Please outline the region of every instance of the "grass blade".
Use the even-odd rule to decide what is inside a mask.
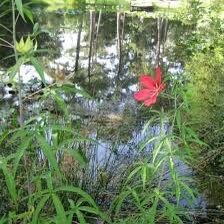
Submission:
[[[56,222],[57,224],[68,223],[67,220],[66,214],[63,206],[61,201],[57,195],[56,194],[52,194],[52,198],[57,214]]]
[[[44,153],[44,154],[48,160],[53,169],[56,171],[59,176],[61,176],[60,170],[57,162],[55,154],[52,147],[49,145],[44,137],[40,135],[38,135],[37,140],[40,146]]]
[[[44,206],[48,200],[50,196],[48,193],[46,196],[45,194],[37,205],[36,210],[35,208],[34,214],[32,220],[32,224],[38,224],[38,218],[41,211],[44,207]]]
[[[81,189],[76,187],[70,186],[62,186],[64,187],[57,188],[56,192],[57,191],[61,191],[72,192],[77,194],[83,197],[83,199],[86,199],[84,200],[93,206],[93,207],[98,209],[98,206],[97,205],[91,196],[87,193]]]
[[[4,158],[0,158],[0,169],[2,169],[5,179],[8,190],[12,199],[15,204],[17,201],[18,195],[17,197],[16,183],[12,173],[7,167],[7,165],[4,160]]]

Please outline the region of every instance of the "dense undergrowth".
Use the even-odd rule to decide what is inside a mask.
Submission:
[[[222,131],[223,125],[223,80],[224,76],[223,63],[224,50],[223,35],[224,31],[223,22],[223,1],[214,1],[212,6],[208,8],[202,8],[200,2],[194,1],[193,15],[188,23],[188,26],[194,27],[192,32],[187,33],[188,38],[185,40],[181,38],[179,43],[185,58],[185,76],[187,80],[186,89],[186,95],[189,106],[189,113],[193,128],[198,134],[198,135],[208,146],[203,148],[202,153],[202,166],[211,165],[219,167],[219,173],[223,173],[223,135]]]
[[[184,23],[190,28],[187,34],[191,38],[181,42],[179,47],[183,47],[180,58],[187,58],[186,69],[184,79],[177,80],[167,73],[166,78],[168,84],[166,91],[162,96],[162,100],[167,102],[172,109],[160,108],[158,110],[146,109],[151,118],[145,125],[143,132],[150,126],[156,126],[158,131],[156,135],[147,135],[140,144],[138,150],[144,152],[149,144],[152,144],[152,151],[148,156],[139,160],[125,168],[110,191],[107,187],[109,181],[107,174],[102,171],[95,181],[91,173],[89,162],[89,148],[92,142],[97,144],[96,140],[84,134],[80,128],[73,124],[69,116],[69,110],[62,96],[68,94],[82,94],[85,98],[89,95],[74,86],[73,82],[47,84],[44,75],[44,70],[38,59],[38,46],[35,39],[39,32],[37,23],[33,28],[33,34],[18,41],[16,34],[16,23],[19,16],[26,20],[33,20],[32,11],[27,5],[23,5],[21,0],[5,0],[1,5],[4,9],[0,15],[2,19],[9,13],[12,17],[12,26],[10,30],[2,22],[1,27],[11,34],[12,43],[0,37],[4,44],[10,44],[14,51],[15,65],[9,68],[7,75],[11,81],[17,76],[18,96],[19,107],[9,116],[1,120],[0,136],[0,184],[1,188],[0,223],[59,223],[121,223],[146,223],[195,223],[189,211],[197,193],[191,178],[183,175],[176,164],[181,163],[189,165],[196,163],[199,150],[204,149],[204,153],[211,149],[216,151],[218,157],[222,148],[223,108],[223,76],[223,42],[220,37],[223,33],[223,27],[218,17],[219,13],[219,7],[209,9],[199,16],[195,14],[200,6],[194,2],[192,11],[187,11],[188,15],[192,12],[192,20]],[[39,74],[44,86],[41,90],[42,94],[38,100],[42,102],[52,102],[57,110],[56,115],[45,111],[35,116],[24,116],[25,104],[27,97],[23,99],[20,75],[20,68],[22,64],[32,64]],[[208,21],[206,28],[200,26],[204,21],[204,15]],[[218,164],[222,166],[223,157],[219,157]],[[212,33],[207,33],[207,26],[211,29]],[[187,208],[183,206],[183,199],[187,204]],[[198,135],[204,140],[199,140]],[[93,192],[96,187],[98,192]]]

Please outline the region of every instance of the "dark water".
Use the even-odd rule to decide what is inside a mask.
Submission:
[[[139,144],[149,135],[154,136],[159,134],[160,127],[151,125],[143,134],[142,129],[148,118],[147,112],[139,114],[139,105],[133,100],[133,94],[137,89],[138,75],[152,70],[158,50],[158,40],[160,44],[160,60],[162,61],[164,70],[169,72],[172,76],[177,78],[182,68],[181,63],[173,57],[174,51],[175,39],[173,34],[179,26],[179,22],[164,20],[162,24],[161,35],[158,36],[157,19],[146,18],[141,16],[115,11],[111,12],[77,11],[65,13],[61,10],[53,13],[37,10],[36,13],[41,30],[48,30],[47,34],[43,32],[38,39],[38,47],[42,49],[48,49],[48,53],[42,53],[40,59],[46,69],[47,81],[52,84],[54,81],[65,84],[67,76],[71,76],[72,81],[91,95],[92,99],[86,99],[80,95],[69,95],[65,97],[70,113],[70,119],[83,130],[86,135],[98,141],[93,143],[87,145],[90,164],[87,181],[91,189],[103,170],[109,177],[105,187],[111,186],[122,179],[122,173],[137,159],[147,157],[153,145],[149,145],[143,153],[138,150]],[[196,217],[200,216],[204,223],[223,223],[219,216],[223,210],[222,186],[213,180],[211,183],[203,174],[200,178],[195,178],[201,192],[194,207]],[[17,109],[18,102],[16,84],[11,85],[6,78],[1,84],[1,126]],[[24,97],[41,88],[41,83],[37,74],[31,65],[22,66],[21,73],[24,83]],[[36,100],[26,103],[27,111],[24,115],[28,118],[47,110],[51,113],[55,113],[54,105],[50,105],[51,102],[40,102]],[[177,161],[179,172],[183,175],[193,177],[194,173],[191,167]],[[21,30],[19,31],[25,35],[27,31]],[[2,72],[5,69],[2,62]]]

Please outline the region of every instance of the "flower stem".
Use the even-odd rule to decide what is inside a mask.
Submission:
[[[22,82],[20,73],[20,69],[19,67],[18,74],[18,90],[19,106],[19,121],[21,127],[23,124],[23,110],[22,93]],[[15,4],[14,0],[11,0],[12,8],[12,18],[13,28],[12,32],[13,38],[13,46],[15,58],[16,64],[18,60],[18,54],[16,48],[16,25],[15,8]]]

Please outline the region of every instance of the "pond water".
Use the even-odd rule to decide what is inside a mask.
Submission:
[[[139,15],[120,11],[107,12],[103,11],[84,11],[77,10],[50,12],[37,9],[36,13],[41,29],[49,32],[41,34],[38,40],[38,47],[42,49],[48,49],[48,54],[42,53],[40,59],[45,68],[46,80],[50,84],[55,81],[65,83],[67,76],[71,76],[71,80],[91,95],[92,99],[87,99],[78,94],[69,94],[65,99],[71,112],[69,115],[75,125],[79,126],[85,135],[97,141],[86,145],[91,168],[86,176],[90,192],[101,175],[106,174],[106,178],[102,179],[100,187],[108,190],[122,179],[122,171],[139,158],[147,158],[153,145],[148,145],[143,154],[138,149],[140,143],[149,135],[154,136],[159,134],[160,127],[155,125],[142,132],[144,125],[149,118],[147,113],[139,113],[139,105],[133,100],[133,93],[137,90],[138,75],[150,71],[156,63],[157,57],[161,58],[165,70],[177,79],[182,69],[181,63],[173,59],[172,54],[175,54],[175,39],[173,34],[180,23],[166,19],[162,20],[160,32],[158,32],[158,19],[147,18]],[[205,181],[206,175],[195,179],[202,190],[195,206],[195,216],[200,216],[203,223],[222,223],[220,212],[224,203],[221,196],[222,187],[215,182]],[[4,126],[4,122],[10,114],[7,110],[13,110],[11,105],[18,105],[16,86],[4,80],[0,93],[2,98],[1,103],[1,124]],[[35,70],[32,66],[27,65],[22,67],[21,73],[24,84],[24,96],[31,94],[41,88],[41,82]],[[51,113],[58,113],[50,102],[41,103],[37,100],[25,102],[28,109],[25,115],[28,118],[47,110]],[[194,176],[193,169],[177,161],[181,175]],[[25,35],[29,26],[27,25],[26,30],[20,29],[21,34]],[[166,106],[163,102],[159,102],[159,106]],[[201,186],[205,182],[209,187]],[[211,220],[209,211],[213,212]],[[158,56],[158,41],[160,46]],[[197,215],[197,209],[201,211]]]

